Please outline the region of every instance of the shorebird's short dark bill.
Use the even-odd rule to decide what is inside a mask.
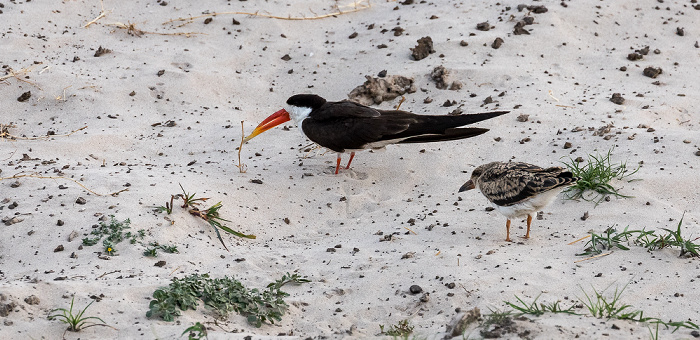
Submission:
[[[380,110],[349,101],[329,102],[319,96],[311,94],[299,94],[288,98],[286,107],[276,112],[261,122],[250,135],[244,138],[244,143],[258,135],[280,124],[292,120],[307,138],[323,147],[330,149],[338,153],[335,172],[337,174],[340,167],[342,153],[350,151],[350,157],[346,169],[350,167],[356,151],[367,149],[379,149],[391,144],[435,142],[465,139],[485,133],[489,129],[481,128],[460,128],[463,126],[499,116],[509,111],[501,111],[464,115],[420,115],[398,110]]]
[[[503,163],[499,162],[492,162],[478,167],[473,171],[470,180],[460,187],[459,192],[477,188],[490,201],[499,212],[507,218],[506,226],[507,232],[506,241],[511,243],[510,234],[511,219],[527,215],[527,231],[524,239],[529,238],[532,219],[532,214],[542,209],[551,203],[561,191],[577,182],[579,178],[573,177],[572,173],[559,167],[542,168],[538,166],[526,163],[518,162]]]

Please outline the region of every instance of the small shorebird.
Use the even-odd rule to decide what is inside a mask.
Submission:
[[[380,110],[349,101],[329,102],[315,94],[297,94],[287,100],[287,106],[271,115],[260,123],[250,135],[244,138],[244,143],[264,132],[287,121],[293,120],[307,138],[323,147],[330,149],[338,153],[335,174],[338,174],[342,153],[350,151],[350,158],[346,168],[350,167],[356,151],[367,149],[379,149],[392,144],[434,142],[456,140],[473,137],[490,131],[484,128],[458,128],[460,127],[502,115],[510,111],[501,111],[463,115],[419,115],[399,110]]]
[[[532,215],[551,203],[560,192],[577,182],[579,178],[573,177],[572,173],[559,167],[542,168],[538,166],[521,162],[493,162],[476,167],[471,174],[471,179],[459,188],[459,192],[477,188],[492,203],[499,212],[507,218],[506,228],[507,232],[506,241],[510,242],[510,229],[511,219],[527,215],[527,232],[524,238],[529,238]]]

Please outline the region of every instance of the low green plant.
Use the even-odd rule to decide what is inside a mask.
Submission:
[[[484,319],[480,327],[487,327],[494,324],[502,324],[509,320],[513,317],[513,311],[509,310],[499,310],[489,309],[490,313],[484,315]]]
[[[182,208],[188,209],[190,214],[199,217],[207,222],[214,230],[219,240],[225,249],[229,251],[221,236],[219,229],[238,237],[251,239],[255,239],[256,235],[247,235],[234,230],[224,225],[222,222],[232,222],[221,217],[219,211],[222,207],[222,203],[219,202],[208,208],[202,209],[199,207],[210,198],[202,197],[196,197],[195,193],[191,194],[185,191],[181,184],[180,185],[182,192],[181,194],[171,195],[170,203],[166,202],[165,206],[154,207],[156,211],[171,214],[174,204],[174,200],[179,198],[183,200]]]
[[[145,237],[145,230],[142,229],[135,232],[125,230],[130,229],[130,220],[128,219],[121,221],[116,220],[113,215],[110,215],[110,221],[107,225],[103,220],[98,227],[91,231],[90,235],[95,235],[92,237],[87,237],[82,240],[83,245],[90,246],[97,244],[101,239],[103,244],[105,252],[110,255],[116,255],[117,253],[115,246],[123,241],[128,240],[130,244],[134,244]]]
[[[610,286],[600,292],[593,288],[593,294],[589,295],[585,290],[581,289],[586,299],[578,298],[581,302],[588,310],[592,316],[599,318],[627,320],[657,325],[657,333],[658,331],[658,325],[662,325],[667,328],[674,327],[673,332],[677,331],[680,327],[691,329],[698,329],[698,325],[689,321],[664,321],[655,317],[645,317],[643,311],[639,310],[633,310],[631,305],[622,303],[620,298],[629,283],[621,289],[616,288],[611,297],[606,297],[604,293]]]
[[[651,251],[667,248],[675,247],[680,248],[680,257],[688,255],[696,257],[700,255],[700,245],[694,242],[697,238],[693,239],[685,238],[682,234],[681,228],[684,216],[679,222],[675,230],[664,228],[660,228],[667,233],[664,235],[657,234],[656,231],[649,231],[645,229],[639,230],[629,230],[627,226],[623,231],[619,232],[611,227],[607,228],[604,233],[600,235],[591,232],[591,239],[584,246],[584,252],[575,255],[580,256],[589,256],[601,254],[603,251],[617,249],[630,250],[623,242],[628,242],[631,240],[634,244],[645,248]]]
[[[390,325],[387,330],[383,329],[386,327],[383,325],[379,325],[381,333],[389,336],[400,337],[405,337],[409,335],[413,332],[414,326],[410,325],[407,319],[399,321],[396,325]]]
[[[548,312],[551,313],[557,313],[576,314],[573,309],[574,307],[573,305],[566,309],[562,309],[558,301],[546,304],[537,302],[540,296],[539,294],[533,301],[529,304],[525,302],[519,297],[515,296],[519,303],[517,304],[506,301],[504,301],[507,305],[519,312],[521,314],[527,314],[531,315],[538,316],[542,315]]]
[[[292,282],[298,284],[310,281],[296,274],[287,273],[280,279],[267,285],[265,290],[249,289],[243,286],[241,282],[227,276],[216,279],[210,278],[208,274],[193,274],[180,279],[174,277],[168,287],[157,289],[153,294],[154,299],[150,301],[147,317],[160,317],[166,321],[172,321],[180,314],[180,310],[196,309],[199,300],[219,314],[224,316],[233,311],[245,316],[250,324],[258,328],[265,322],[273,323],[279,321],[288,308],[288,304],[283,299],[289,295],[281,290],[282,286]]]
[[[95,326],[101,326],[112,327],[105,323],[105,321],[98,317],[92,316],[84,316],[86,311],[94,301],[92,301],[84,308],[78,311],[74,314],[73,310],[74,304],[74,298],[73,296],[69,309],[61,308],[57,308],[50,311],[50,313],[61,312],[60,314],[49,315],[47,319],[52,320],[56,319],[68,325],[68,330],[70,331],[77,332],[83,329]],[[101,323],[95,323],[90,320],[96,320]]]
[[[172,246],[162,245],[157,242],[150,242],[148,245],[147,249],[142,253],[146,256],[151,257],[157,257],[157,252],[158,250],[162,250],[167,253],[179,253],[177,246]]]
[[[196,324],[186,329],[181,335],[181,337],[186,334],[188,334],[188,340],[197,340],[206,339],[208,338],[207,334],[207,330],[205,326],[199,322],[196,322]]]
[[[582,166],[579,161],[569,158],[569,162],[562,162],[574,176],[580,178],[578,182],[566,190],[569,199],[581,199],[594,202],[596,206],[601,202],[611,195],[620,198],[627,198],[632,197],[620,194],[616,188],[609,183],[614,179],[623,180],[635,174],[640,168],[630,171],[627,167],[626,162],[622,162],[618,165],[612,164],[611,160],[612,148],[604,155],[588,155],[588,161]],[[585,195],[585,191],[592,191],[593,195]],[[629,183],[634,180],[628,180]]]

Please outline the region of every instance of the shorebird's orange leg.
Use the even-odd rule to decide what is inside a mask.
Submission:
[[[506,226],[507,232],[506,242],[512,242],[509,236],[510,234],[510,229],[511,221],[512,220],[508,219],[507,220]]]
[[[530,215],[528,215],[527,218],[527,231],[525,237],[524,235],[524,239],[529,239],[530,229],[532,220],[532,216]]]
[[[341,162],[341,155],[339,152],[337,155],[337,162],[335,172],[336,176],[338,174]]]
[[[346,167],[346,169],[349,169],[351,163],[355,155],[355,152],[351,152],[349,161]]]

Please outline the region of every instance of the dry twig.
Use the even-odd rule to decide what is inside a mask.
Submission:
[[[6,80],[11,78],[15,78],[15,79],[26,83],[36,87],[41,90],[43,90],[41,87],[34,83],[25,79],[20,78],[20,75],[21,76],[28,73],[32,70],[33,66],[33,65],[26,68],[23,68],[18,71],[14,71],[13,69],[9,68],[6,75],[2,76],[0,76],[0,82],[4,82]]]
[[[163,25],[170,24],[176,22],[186,22],[178,27],[191,23],[193,20],[206,17],[211,17],[221,15],[242,15],[255,16],[274,19],[285,20],[317,20],[360,11],[371,7],[370,0],[356,0],[351,4],[343,7],[348,7],[351,9],[344,11],[340,10],[340,6],[336,6],[336,11],[332,13],[317,15],[314,13],[314,17],[306,17],[278,16],[256,12],[240,12],[236,11],[230,12],[221,12],[209,13],[193,17],[172,19],[163,23]]]
[[[79,131],[86,129],[88,126],[82,127],[67,134],[57,135],[49,135],[37,137],[22,137],[13,135],[9,133],[9,129],[17,126],[9,124],[0,124],[0,139],[17,140],[17,139],[24,140],[36,140],[43,139],[45,140],[54,137],[66,137],[71,135]]]
[[[14,179],[27,177],[45,179],[63,179],[73,181],[87,191],[95,195],[100,196],[106,196],[108,195],[113,196],[117,196],[120,192],[128,191],[128,187],[119,191],[107,194],[100,194],[88,188],[80,182],[74,179],[66,177],[56,176],[43,176],[37,173],[19,173],[9,177],[0,177],[0,181],[8,179]]]
[[[242,137],[240,145],[238,151],[238,165],[235,166],[239,169],[240,174],[241,173],[245,173],[247,170],[247,166],[241,162],[241,153],[242,147],[244,143],[245,138],[244,127],[244,121],[241,121],[241,125]]]
[[[109,11],[106,11],[104,8],[104,4],[103,0],[100,0],[101,6],[101,11],[99,15],[94,19],[82,27],[87,28],[91,25],[94,24],[100,19],[104,17],[108,14]]]

